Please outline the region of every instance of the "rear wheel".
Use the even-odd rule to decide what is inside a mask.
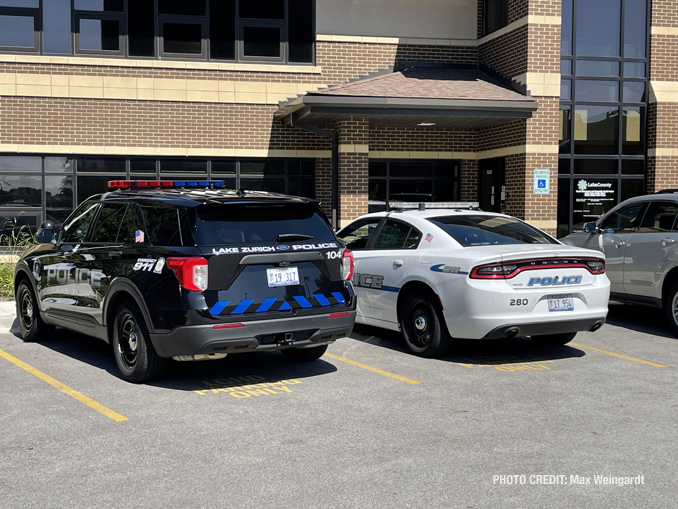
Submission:
[[[44,322],[41,317],[36,297],[29,282],[25,280],[19,284],[15,295],[16,309],[16,313],[19,324],[20,333],[24,341],[29,342],[39,342],[45,340],[50,334],[54,332],[55,327]]]
[[[308,362],[316,360],[323,356],[327,349],[328,345],[317,346],[319,347],[305,348],[291,348],[283,350],[281,352],[285,359],[291,362]]]
[[[666,298],[665,309],[669,323],[669,325],[674,335],[678,336],[678,283],[673,285]]]
[[[123,378],[129,382],[142,383],[160,377],[167,366],[167,359],[158,356],[151,342],[147,326],[139,308],[135,303],[129,301],[122,304],[117,312],[113,328],[113,338],[112,345],[116,362]]]
[[[418,289],[411,292],[405,296],[400,315],[400,323],[403,337],[407,347],[413,354],[425,357],[433,357],[441,354],[450,348],[452,340],[445,326],[442,311],[436,297],[432,292]]]
[[[544,335],[539,335],[531,336],[533,342],[540,346],[561,346],[566,344],[570,342],[576,336],[577,332],[573,332],[569,333],[565,333]]]

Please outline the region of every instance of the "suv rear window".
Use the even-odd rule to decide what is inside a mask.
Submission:
[[[302,240],[317,241],[335,241],[334,235],[326,219],[315,205],[267,204],[255,204],[251,205],[205,205],[197,207],[193,237],[197,245],[205,246],[293,242]],[[292,236],[299,235],[298,239]],[[278,241],[280,235],[284,236]]]
[[[556,242],[535,228],[511,217],[463,214],[458,216],[448,216],[428,219],[434,224],[442,229],[464,247],[512,244],[552,244]]]

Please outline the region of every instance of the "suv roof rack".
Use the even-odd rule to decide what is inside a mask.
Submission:
[[[678,193],[678,189],[664,189],[662,190],[658,191],[654,194],[667,194]]]

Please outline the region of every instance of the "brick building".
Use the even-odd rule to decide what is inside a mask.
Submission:
[[[313,0],[0,0],[0,233],[7,233],[16,224],[39,225],[46,217],[60,222],[85,197],[103,190],[111,178],[176,179],[226,179],[228,185],[317,197],[339,226],[386,200],[415,195],[423,199],[479,201],[484,210],[505,211],[560,236],[628,197],[678,185],[678,126],[674,120],[678,111],[678,9],[672,0],[366,0],[359,2]],[[548,170],[548,187],[538,187],[534,170]]]

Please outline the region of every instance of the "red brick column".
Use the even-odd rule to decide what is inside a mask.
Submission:
[[[339,138],[339,227],[344,226],[353,219],[368,212],[368,175],[369,153],[369,121],[362,119],[352,119],[350,120],[341,120],[336,123],[336,128]]]

